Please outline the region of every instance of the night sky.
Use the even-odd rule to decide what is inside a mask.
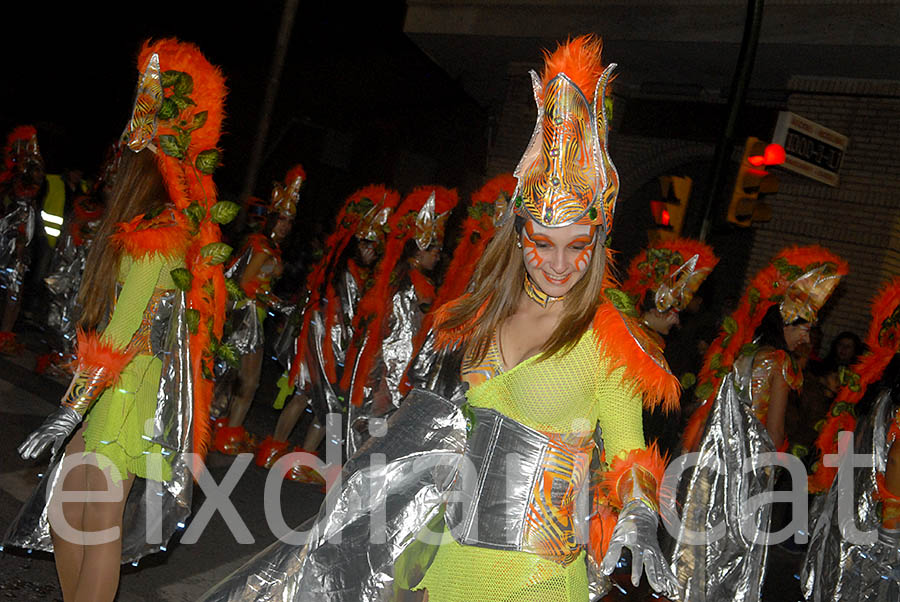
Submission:
[[[486,149],[484,134],[485,112],[402,33],[405,6],[398,2],[380,2],[363,13],[353,5],[300,2],[271,123],[255,194],[267,197],[271,182],[299,160],[310,174],[306,195],[315,202],[314,211],[327,213],[356,187],[382,180],[405,192],[415,185],[431,183],[474,188],[482,174]],[[15,124],[32,123],[38,128],[40,145],[51,173],[73,167],[93,176],[108,145],[121,133],[131,109],[137,74],[134,61],[144,38],[174,36],[196,43],[211,61],[223,69],[229,84],[226,130],[220,142],[225,154],[215,177],[224,198],[235,198],[242,188],[268,79],[284,4],[265,0],[239,3],[181,2],[54,7],[37,1],[6,14],[0,40],[4,66],[0,111],[0,129],[5,133]]]

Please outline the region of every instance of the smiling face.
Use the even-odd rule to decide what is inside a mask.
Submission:
[[[595,227],[587,225],[573,225],[557,228],[548,228],[540,225],[532,220],[527,220],[520,235],[524,261],[526,270],[533,283],[546,294],[553,297],[560,297],[568,293],[586,273],[591,261],[596,244]]]
[[[799,324],[785,326],[783,331],[785,342],[789,350],[792,351],[796,350],[800,345],[809,343],[810,323],[803,323]]]

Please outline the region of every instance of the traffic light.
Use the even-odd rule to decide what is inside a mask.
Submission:
[[[652,241],[673,239],[680,236],[684,225],[684,220],[690,196],[692,185],[692,178],[685,176],[659,176],[660,200],[650,200],[650,207],[655,226],[648,231],[648,239]]]
[[[755,222],[765,222],[771,220],[772,210],[761,197],[778,191],[778,180],[776,176],[766,171],[765,167],[782,164],[786,158],[784,148],[777,144],[768,144],[754,137],[747,138],[728,209],[727,221],[742,227],[749,227]]]

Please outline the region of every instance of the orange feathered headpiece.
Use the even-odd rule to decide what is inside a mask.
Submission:
[[[185,298],[195,324],[189,342],[192,362],[194,410],[193,439],[195,453],[204,454],[209,441],[210,427],[208,417],[213,391],[213,381],[203,375],[211,375],[214,359],[210,343],[222,337],[226,292],[222,264],[231,249],[221,242],[220,223],[228,220],[222,216],[230,210],[216,210],[217,196],[212,175],[221,158],[217,146],[224,117],[225,80],[220,70],[209,62],[195,45],[171,38],[145,42],[139,55],[137,67],[140,77],[132,116],[122,138],[123,144],[135,152],[148,148],[156,152],[158,166],[171,199],[179,211],[174,212],[174,224],[166,224],[159,231],[183,231],[186,267],[193,277]],[[149,219],[148,228],[155,228],[155,222]]]
[[[877,294],[872,303],[872,317],[865,341],[868,349],[847,372],[841,375],[841,383],[824,424],[816,441],[819,456],[809,480],[810,492],[820,493],[829,489],[836,473],[836,467],[826,467],[821,461],[825,454],[837,454],[837,436],[841,430],[854,431],[856,425],[855,406],[861,399],[870,385],[878,381],[895,354],[900,353],[900,278],[895,278]],[[892,439],[900,434],[896,420],[889,429]]]
[[[404,199],[389,221],[387,242],[383,259],[379,265],[374,284],[359,302],[359,310],[354,319],[353,330],[356,334],[347,358],[348,367],[355,353],[361,353],[355,370],[345,370],[341,385],[344,390],[349,390],[351,383],[355,385],[350,392],[350,402],[360,406],[362,402],[364,379],[358,378],[352,383],[353,374],[367,375],[374,365],[375,358],[380,348],[382,325],[391,301],[393,272],[402,256],[406,242],[414,238],[420,250],[426,248],[429,244],[442,241],[446,220],[458,201],[457,190],[436,186],[423,186],[415,189]],[[363,323],[367,325],[364,333],[361,332]],[[423,247],[426,236],[430,242]],[[362,350],[357,346],[365,341]]]
[[[648,291],[653,291],[657,310],[663,312],[673,309],[677,311],[683,310],[690,302],[699,287],[718,262],[712,248],[702,242],[686,238],[677,238],[670,240],[653,242],[632,260],[628,272],[627,278],[623,285],[623,290],[633,297],[635,306],[640,307]]]
[[[0,173],[0,182],[10,179],[13,175],[17,165],[24,165],[29,156],[33,161],[43,164],[38,144],[36,129],[30,125],[21,125],[15,127],[7,136],[4,152],[4,171]]]
[[[133,115],[122,137],[130,149],[137,151],[152,145],[157,149],[158,163],[172,200],[180,210],[195,201],[205,208],[210,208],[215,202],[215,189],[211,175],[220,162],[220,152],[217,147],[224,117],[225,80],[220,70],[209,62],[195,45],[168,38],[144,43],[138,59],[138,69],[141,74]]]
[[[510,174],[501,174],[491,179],[472,195],[471,203],[467,209],[467,216],[462,225],[462,232],[440,287],[428,313],[425,317],[413,345],[414,357],[422,345],[429,331],[433,325],[438,309],[446,303],[458,298],[464,293],[479,260],[494,233],[495,227],[503,221],[516,185],[516,179]],[[401,382],[401,393],[405,394],[409,388],[405,377]]]
[[[838,256],[820,246],[785,248],[762,270],[752,280],[735,311],[723,321],[721,332],[707,350],[702,370],[699,374],[695,397],[705,400],[689,420],[684,437],[684,449],[691,451],[697,447],[717,390],[722,380],[731,370],[741,350],[752,341],[757,328],[772,305],[781,304],[790,293],[793,284],[808,274],[815,273],[823,277],[837,279],[848,273],[847,264]],[[816,312],[830,295],[835,286],[830,286],[826,294],[815,298]]]
[[[302,165],[298,164],[289,170],[284,179],[283,183],[275,183],[272,190],[269,212],[278,214],[291,219],[295,217],[301,188],[306,181],[306,173]]]
[[[615,65],[604,68],[601,58],[602,42],[592,34],[572,39],[550,54],[545,52],[545,67],[541,78],[531,72],[537,111],[537,120],[531,140],[515,171],[518,180],[514,208],[517,214],[549,227],[561,227],[576,223],[601,226],[604,236],[610,233],[618,190],[618,176],[607,149],[607,135],[610,116],[606,104],[606,88]]]
[[[309,297],[305,306],[304,317],[296,342],[295,351],[302,358],[303,347],[308,340],[308,333],[313,311],[321,309],[323,297],[332,308],[337,303],[335,290],[331,284],[339,259],[354,236],[367,231],[370,227],[368,216],[382,214],[387,218],[401,201],[399,193],[382,184],[371,184],[356,191],[348,197],[336,218],[336,227],[322,246],[326,251],[322,258],[312,267],[307,278],[306,287]],[[293,361],[291,369],[291,383],[296,382],[300,367],[300,361]],[[323,352],[327,361],[332,357],[330,337],[325,337]],[[326,331],[329,333],[337,312],[328,311],[326,321]],[[325,365],[330,378],[336,379],[334,365]],[[379,236],[384,237],[384,224],[379,229]],[[360,283],[361,287],[360,292],[364,293],[364,283]]]

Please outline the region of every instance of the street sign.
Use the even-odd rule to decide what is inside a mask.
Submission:
[[[831,186],[839,186],[839,171],[848,140],[846,136],[818,124],[791,112],[781,111],[779,115],[772,141],[783,146],[786,154],[782,167]]]

